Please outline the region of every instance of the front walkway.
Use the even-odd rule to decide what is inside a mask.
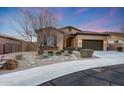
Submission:
[[[79,71],[88,69],[93,68],[105,66],[120,64],[124,64],[124,52],[108,51],[110,52],[104,51],[96,51],[94,55],[100,58],[92,59],[87,59],[71,61],[72,62],[59,63],[45,66],[33,68],[25,70],[12,73],[4,74],[5,75],[0,75],[0,85],[38,85],[40,84],[48,81],[62,76],[65,75]]]

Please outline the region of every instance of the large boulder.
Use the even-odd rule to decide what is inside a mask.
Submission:
[[[82,58],[92,57],[93,55],[93,50],[91,49],[81,49],[80,52]]]
[[[122,52],[123,51],[123,47],[117,47],[117,51]]]
[[[9,70],[16,69],[17,68],[19,63],[17,62],[19,61],[9,59],[9,60],[6,61],[1,68],[2,69]]]

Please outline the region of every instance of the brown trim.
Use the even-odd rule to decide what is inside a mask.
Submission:
[[[76,28],[71,26],[67,26],[67,27],[60,28],[60,30],[68,28],[72,28],[80,32],[82,32],[82,30]]]
[[[0,37],[13,40],[20,41],[25,41],[20,39],[19,39],[7,36],[1,35],[0,36]]]
[[[74,35],[94,35],[105,36],[109,36],[110,34],[98,33],[77,33]]]
[[[65,33],[61,30],[59,29],[52,27],[54,28],[50,28],[57,31],[60,31],[61,33]],[[48,28],[44,28],[42,29],[36,30],[36,34],[37,34],[42,30],[44,30]]]

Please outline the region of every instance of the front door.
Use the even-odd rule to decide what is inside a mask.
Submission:
[[[71,38],[70,37],[66,39],[66,47],[71,47]]]

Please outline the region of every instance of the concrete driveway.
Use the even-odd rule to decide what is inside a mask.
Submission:
[[[108,51],[95,51],[94,55],[98,57],[98,58],[91,59],[75,60],[70,62],[60,63],[50,65],[39,67],[29,69],[21,71],[18,71],[13,73],[3,74],[5,75],[0,75],[0,85],[21,85],[25,86],[38,85],[48,81],[52,80],[56,78],[63,77],[61,76],[67,75],[72,73],[89,69],[94,68],[106,66],[108,66],[120,64],[124,64],[124,52]]]
[[[123,85],[124,87],[124,64],[122,64],[120,65],[110,66],[97,68],[93,69],[90,69],[77,72],[67,75],[54,79],[45,83],[38,85],[41,86],[121,86]]]

